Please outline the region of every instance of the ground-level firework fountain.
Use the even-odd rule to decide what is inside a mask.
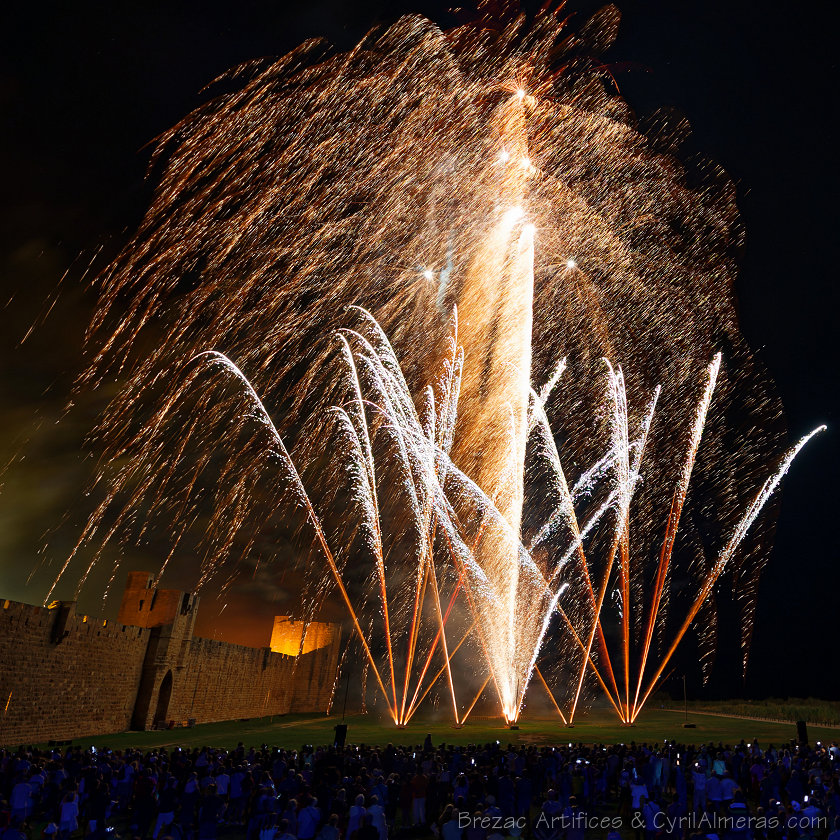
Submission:
[[[691,592],[686,616],[675,633],[673,640],[654,664],[650,659],[655,633],[665,625],[665,605],[669,600],[673,552],[680,518],[721,362],[719,353],[707,368],[707,383],[696,408],[686,452],[681,461],[681,469],[665,524],[665,532],[654,576],[649,577],[650,563],[632,553],[630,541],[629,512],[636,483],[640,480],[643,457],[659,394],[657,389],[637,440],[631,443],[628,433],[627,403],[623,375],[610,373],[609,399],[613,434],[611,452],[615,505],[612,535],[600,582],[595,581],[582,544],[577,553],[580,569],[580,597],[589,606],[591,615],[586,628],[577,627],[562,615],[583,656],[567,722],[573,722],[586,670],[591,669],[608,700],[624,723],[632,724],[656,687],[678,646],[751,526],[787,471],[796,455],[813,436],[825,428],[819,427],[801,439],[785,454],[776,470],[764,481],[746,508],[733,533],[720,550],[716,560],[695,591]],[[623,686],[618,678],[601,619],[606,593],[612,584],[620,602],[620,650],[618,657],[623,673]],[[635,600],[631,595],[631,588],[642,589],[642,603],[649,598],[641,633],[633,631],[632,611]],[[541,418],[545,425],[555,473],[562,490],[565,478],[544,413]],[[564,514],[573,532],[577,532],[574,504],[565,505]],[[593,644],[597,636],[599,657],[598,665],[593,659]],[[653,672],[645,684],[646,669],[650,665]]]
[[[185,380],[169,396],[148,430],[148,451],[164,452],[174,426],[184,432],[181,405],[205,379],[230,378],[240,401],[239,419],[254,425],[262,456],[276,473],[275,480],[286,484],[313,534],[329,581],[338,591],[369,666],[396,725],[405,726],[438,678],[447,682],[455,724],[463,724],[486,686],[492,682],[503,719],[510,725],[518,720],[533,673],[554,697],[536,663],[552,619],[560,615],[584,654],[573,701],[564,722],[572,723],[586,672],[591,669],[621,719],[632,724],[651,694],[680,641],[749,528],[797,454],[816,430],[795,445],[759,490],[701,586],[680,629],[643,690],[646,668],[668,581],[676,531],[720,364],[719,354],[707,369],[708,381],[697,407],[680,481],[675,491],[651,597],[636,684],[630,684],[631,623],[624,607],[622,625],[624,695],[620,692],[601,621],[602,606],[615,569],[623,605],[630,603],[631,578],[642,567],[631,555],[628,527],[629,513],[659,395],[657,388],[635,439],[631,437],[624,375],[607,364],[607,392],[612,438],[603,458],[585,472],[575,489],[569,488],[544,406],[563,369],[540,391],[531,390],[520,444],[512,422],[508,445],[495,441],[508,472],[498,477],[521,487],[526,471],[516,455],[531,434],[539,434],[559,502],[528,547],[490,495],[449,458],[458,427],[458,403],[463,381],[464,351],[458,340],[457,317],[441,373],[417,407],[391,345],[372,316],[360,309],[361,329],[340,332],[344,372],[350,384],[351,400],[332,409],[339,444],[338,467],[349,475],[354,512],[373,570],[373,584],[360,607],[351,596],[347,562],[336,548],[267,409],[242,371],[224,354],[208,350],[191,359]],[[475,638],[487,676],[471,703],[459,702],[451,659],[471,636]],[[389,570],[387,524],[381,489],[383,472],[389,476],[389,504],[400,506],[409,525],[412,546]],[[585,538],[602,519],[612,520],[609,554],[600,583],[594,582],[584,547]],[[167,454],[156,463],[136,462],[120,477],[123,484],[134,484],[139,470],[154,478],[154,494],[166,492]],[[585,522],[579,523],[575,502],[600,482],[608,488],[604,498]],[[589,604],[587,627],[574,626],[561,602],[561,595]],[[143,504],[152,484],[139,480],[140,488],[111,531]],[[538,566],[533,554],[552,546],[552,562]],[[249,468],[233,452],[230,459],[245,473]],[[382,619],[378,628],[370,617],[370,603]],[[593,644],[597,636],[602,657],[596,664]],[[200,414],[193,418],[193,429],[203,423]],[[460,594],[462,610],[453,611]]]
[[[311,42],[276,63],[250,67],[241,89],[222,94],[163,138],[156,157],[164,172],[153,206],[134,240],[100,279],[100,305],[90,332],[93,360],[79,387],[94,387],[116,375],[126,381],[100,426],[107,456],[96,480],[103,494],[62,574],[89,551],[80,587],[111,544],[140,543],[158,528],[168,535],[168,563],[189,550],[202,557],[198,586],[208,586],[237,560],[253,568],[288,561],[293,540],[307,617],[314,616],[332,591],[343,604],[365,660],[396,724],[405,725],[437,679],[444,683],[458,724],[489,686],[505,721],[516,722],[534,674],[569,722],[594,679],[624,722],[634,721],[694,619],[713,606],[710,596],[723,571],[735,566],[741,586],[743,662],[746,658],[763,543],[735,553],[804,439],[771,471],[764,461],[780,447],[775,403],[739,335],[729,292],[739,238],[731,192],[719,174],[704,169],[693,192],[674,158],[679,125],[644,138],[621,100],[607,92],[594,56],[615,25],[609,10],[571,37],[559,12],[546,6],[530,21],[512,7],[487,6],[474,21],[445,32],[421,18],[405,18],[343,55]],[[737,450],[727,444],[728,423],[740,411],[756,432]],[[545,655],[544,639],[560,640],[559,675]],[[684,625],[672,628],[669,618],[686,597]],[[710,503],[692,505],[688,490],[691,482]],[[723,546],[707,558],[703,545]],[[558,380],[567,355],[571,372]]]

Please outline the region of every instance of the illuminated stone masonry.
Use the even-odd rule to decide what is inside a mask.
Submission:
[[[117,622],[77,614],[75,602],[55,602],[48,608],[5,600],[0,605],[0,659],[5,665],[0,674],[0,744],[11,745],[112,733],[130,729],[146,729],[287,713],[326,711],[334,684],[341,634],[339,625],[319,622],[307,636],[301,656],[273,649],[278,626],[285,622],[295,629],[298,648],[302,626],[282,617],[276,619],[271,648],[254,648],[193,636],[199,599],[189,593],[154,588],[150,573],[131,572],[124,593]]]

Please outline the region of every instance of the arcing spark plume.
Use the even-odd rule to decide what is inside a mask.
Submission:
[[[171,518],[165,564],[201,549],[200,586],[214,585],[224,558],[253,571],[274,557],[300,561],[309,614],[325,598],[309,557],[292,539],[302,524],[265,516],[274,471],[241,412],[241,392],[207,384],[204,366],[193,364],[172,389],[172,370],[209,348],[220,348],[247,373],[253,391],[270,411],[334,546],[344,547],[336,568],[365,597],[389,601],[388,615],[414,615],[418,591],[435,587],[432,544],[403,577],[412,584],[388,590],[395,557],[420,542],[449,541],[458,560],[438,591],[444,616],[452,590],[467,601],[484,585],[498,608],[471,633],[488,658],[507,714],[520,708],[534,650],[519,635],[517,592],[553,578],[558,556],[548,542],[563,537],[574,545],[584,527],[570,526],[569,504],[612,513],[611,528],[592,527],[593,546],[570,554],[585,596],[562,599],[563,626],[573,638],[560,646],[619,690],[604,655],[607,591],[616,593],[625,638],[648,634],[640,624],[646,593],[633,569],[628,538],[647,557],[684,466],[673,456],[694,405],[695,372],[722,346],[730,363],[718,385],[717,406],[692,473],[695,492],[680,517],[694,577],[702,583],[708,562],[701,547],[739,522],[738,504],[784,436],[778,401],[738,331],[731,289],[741,240],[731,183],[707,162],[685,168],[674,160],[687,126],[674,116],[657,115],[644,132],[624,102],[612,93],[597,56],[615,36],[617,12],[609,7],[571,33],[561,9],[546,5],[531,19],[512,5],[481,3],[477,17],[447,31],[418,16],[371,33],[346,54],[313,40],[277,61],[254,62],[227,75],[214,98],[161,137],[152,162],[159,179],[152,205],[134,238],[98,280],[98,308],[87,338],[92,361],[78,387],[93,389],[118,378],[122,386],[98,429],[105,456],[93,490],[102,501],[82,535],[80,546],[99,544],[91,559],[74,552],[64,569],[81,561],[80,586],[102,556],[102,545],[156,538],[152,522]],[[762,517],[732,561],[746,663],[758,576],[765,560],[773,517]],[[625,376],[634,384],[630,406],[663,382],[655,430],[631,441]],[[353,303],[369,311],[383,329],[332,339]],[[592,414],[601,401],[600,377],[588,375],[604,357],[616,362],[612,410]],[[383,679],[401,721],[409,693],[389,661]],[[448,314],[457,306],[462,360],[447,346]],[[428,653],[407,624],[407,661],[427,664]],[[609,590],[610,575],[586,565],[589,555],[616,563],[620,586]],[[558,357],[585,373],[552,390]],[[705,600],[702,644],[713,651],[714,599]],[[583,471],[570,489],[556,471],[558,440],[565,463]],[[735,425],[754,430],[735,452],[726,443]],[[629,650],[622,650],[624,708],[630,705]],[[330,444],[354,454],[339,471],[328,457]],[[335,375],[335,358],[353,363],[355,384]],[[175,431],[175,407],[203,420]],[[362,547],[372,551],[373,567],[352,565]],[[585,688],[574,667],[569,680],[577,699]],[[361,511],[358,517],[340,517],[349,498]],[[532,631],[547,634],[541,606]],[[644,447],[645,482],[634,467]],[[395,529],[390,549],[379,522]],[[435,361],[443,345],[448,374]],[[481,636],[492,625],[493,645]]]
[[[267,409],[243,372],[225,354],[206,350],[189,362],[198,375],[186,377],[189,384],[201,383],[201,371],[220,370],[233,377],[246,407],[232,417],[234,428],[255,423],[266,440],[248,456],[264,458],[275,467],[271,482],[281,500],[290,489],[292,502],[304,511],[303,528],[312,531],[329,574],[315,579],[318,589],[326,582],[337,589],[369,667],[397,725],[405,725],[439,677],[446,675],[456,725],[464,722],[489,681],[493,683],[505,721],[517,721],[535,670],[556,706],[556,698],[536,665],[555,612],[574,628],[558,601],[570,587],[568,564],[577,555],[586,589],[593,618],[587,630],[573,633],[584,654],[568,721],[573,721],[587,668],[592,670],[624,721],[634,721],[685,633],[746,532],[807,438],[791,451],[776,474],[765,483],[702,588],[686,620],[643,696],[639,696],[655,623],[662,620],[659,605],[682,506],[720,364],[718,355],[709,367],[707,386],[698,407],[663,547],[632,713],[629,698],[629,623],[622,608],[626,698],[622,702],[607,648],[601,613],[616,556],[623,605],[629,604],[631,561],[627,522],[660,392],[657,387],[635,441],[630,438],[625,380],[621,371],[608,366],[607,404],[612,428],[611,450],[595,470],[604,477],[612,472],[612,491],[581,528],[544,407],[548,387],[532,393],[526,428],[541,433],[541,446],[561,495],[559,509],[549,517],[549,526],[561,514],[563,528],[553,528],[555,556],[551,566],[539,568],[530,551],[548,542],[546,525],[528,550],[490,497],[448,457],[457,422],[463,352],[457,341],[456,319],[436,387],[430,387],[418,413],[390,342],[369,313],[357,309],[362,328],[338,333],[349,400],[329,412],[338,428],[337,466],[348,474],[363,552],[372,561],[371,586],[354,600],[347,545],[335,548]],[[182,494],[164,447],[144,445],[123,476],[150,474],[159,477],[155,485],[142,480],[105,542],[135,509],[153,509],[147,498]],[[389,485],[396,477],[411,528],[413,548],[396,567],[384,558],[400,540],[388,545],[387,525],[406,520],[405,514],[383,518],[377,453],[391,452],[385,464]],[[481,690],[461,715],[451,657],[475,631],[488,673]],[[612,510],[614,522],[608,560],[596,596],[583,543],[594,527]],[[267,507],[248,476],[252,470],[235,449],[228,454],[234,467],[223,474],[240,482],[234,493],[249,510]],[[184,433],[183,401],[190,406],[186,391],[176,388],[177,399],[167,399],[156,418],[152,438],[168,439],[170,421]],[[486,540],[496,546],[501,538],[516,546],[516,592],[512,602],[507,593],[510,581],[499,575],[498,558],[480,549]],[[225,557],[210,538],[206,575],[214,574]],[[601,665],[607,667],[612,691],[593,660],[593,642],[598,636]],[[223,532],[242,527],[242,518],[222,516]],[[426,675],[437,651],[444,663],[430,682]],[[200,411],[188,419],[187,437],[204,423]],[[460,591],[466,602],[451,618]],[[470,522],[479,522],[478,530],[470,536]],[[401,590],[410,598],[394,599]],[[584,484],[592,485],[591,469]],[[149,452],[159,453],[149,464]],[[560,378],[553,374],[549,388]],[[393,501],[393,490],[383,500]]]
[[[228,535],[242,527],[255,528],[259,509],[268,519],[276,504],[257,491],[251,478],[256,458],[274,469],[267,477],[278,501],[290,493],[291,503],[304,511],[302,529],[313,533],[328,575],[315,578],[315,588],[323,590],[325,581],[336,589],[395,724],[405,725],[435,680],[445,672],[456,724],[461,721],[450,659],[475,630],[506,721],[516,720],[547,629],[559,598],[569,585],[559,579],[568,559],[607,508],[590,518],[574,541],[562,550],[550,576],[546,580],[494,502],[448,456],[456,423],[463,353],[453,333],[436,387],[428,389],[422,412],[417,411],[393,350],[377,323],[364,310],[356,310],[362,322],[360,330],[344,330],[338,337],[342,348],[341,363],[350,399],[330,411],[340,444],[333,466],[348,475],[353,511],[344,517],[356,520],[363,545],[350,563],[347,541],[335,546],[267,409],[244,373],[224,354],[208,350],[191,359],[186,388],[176,388],[174,397],[165,400],[149,435],[138,447],[139,457],[123,470],[117,482],[127,489],[138,475],[156,475],[155,486],[141,480],[125,508],[117,513],[117,526],[127,524],[129,512],[153,509],[160,494],[194,504],[190,475],[184,488],[162,442],[175,431],[188,437],[204,428],[206,400],[194,411],[188,388],[211,390],[221,384],[212,372],[220,371],[236,383],[240,406],[231,416],[229,432],[238,438],[241,428],[256,425],[263,444],[243,453],[225,448],[233,468],[222,470],[222,477],[235,482],[234,488],[219,488],[225,499],[236,498],[249,516],[224,507],[212,511],[204,576],[210,578],[223,562],[228,542],[218,544],[215,531]],[[502,537],[516,544],[516,598],[508,598],[509,578],[500,575],[495,556],[481,549],[485,542],[496,544]],[[370,561],[372,585],[354,598],[354,580],[364,555]],[[383,471],[389,491],[383,501],[393,504],[395,479],[403,511],[396,517],[382,514]],[[407,541],[387,532],[387,525],[409,520],[413,550],[407,551]],[[433,681],[424,682],[436,650],[444,661]],[[386,564],[386,555],[398,546],[403,553],[401,562]],[[470,606],[452,614],[460,590]],[[475,534],[464,523],[481,522]]]
[[[567,620],[567,624],[583,653],[574,697],[568,715],[568,721],[573,722],[586,670],[591,669],[595,673],[603,690],[624,723],[633,723],[653,691],[681,641],[710,595],[717,581],[799,451],[823,426],[805,436],[787,453],[780,466],[763,484],[757,495],[739,520],[733,535],[703,579],[697,591],[688,590],[687,614],[672,643],[661,657],[647,688],[643,691],[646,667],[654,648],[654,634],[667,626],[668,614],[662,605],[668,602],[673,554],[681,515],[720,369],[721,355],[717,354],[708,367],[705,387],[696,408],[672,501],[652,588],[646,584],[651,578],[651,564],[644,554],[632,551],[628,523],[635,485],[640,479],[645,448],[654,418],[659,392],[657,387],[644,420],[639,440],[631,446],[628,431],[626,390],[623,375],[609,367],[609,401],[611,405],[612,454],[616,503],[614,527],[597,595],[592,585],[593,570],[581,546],[582,593],[593,610],[580,630]],[[617,657],[623,666],[624,678],[623,693],[615,677],[614,656],[607,645],[609,626],[602,620],[605,594],[613,578],[619,605],[619,650]],[[630,621],[637,602],[630,594],[634,586],[645,593],[650,589],[650,605],[643,620]],[[575,511],[569,492],[561,493],[566,528],[576,529]],[[562,468],[555,453],[551,461],[560,484],[565,487]],[[597,653],[593,661],[593,643],[597,637],[599,642]],[[612,575],[616,554],[618,558],[618,570]],[[588,644],[580,641],[588,631]],[[630,451],[636,449],[631,463]]]
[[[825,430],[826,426],[820,426],[801,438],[786,454],[777,470],[766,480],[739,523],[734,533],[720,554],[703,583],[702,587],[652,679],[649,687],[640,701],[634,705],[632,721],[634,720],[653,690],[680,642],[691,625],[709,594],[758,515],[776,489],[797,455],[813,436]],[[640,673],[639,684],[641,685],[643,673]]]

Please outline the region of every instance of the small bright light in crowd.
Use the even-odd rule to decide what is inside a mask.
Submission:
[[[423,271],[423,275],[425,279],[429,281],[433,280],[435,275],[433,271],[429,269],[427,269]]]
[[[511,223],[515,222],[521,218],[525,214],[522,208],[518,206],[515,206],[508,209],[505,214],[504,218],[506,222]]]
[[[517,92],[517,95],[520,101],[524,99],[525,95],[526,95],[524,90],[520,88]]]
[[[577,268],[577,262],[573,259],[568,259],[566,263],[566,266],[568,270],[573,270]]]
[[[509,160],[510,156],[510,155],[506,150],[502,150],[499,156],[499,160],[503,163],[505,163]]]
[[[528,169],[531,167],[531,163],[530,158],[526,156],[521,159],[521,164],[524,169]]]

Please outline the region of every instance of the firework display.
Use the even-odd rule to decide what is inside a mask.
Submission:
[[[585,687],[600,686],[623,721],[634,721],[690,626],[697,627],[704,674],[711,667],[716,631],[715,588],[724,570],[730,573],[741,625],[741,665],[746,668],[757,585],[772,535],[772,516],[758,517],[804,439],[776,464],[785,436],[778,402],[737,329],[732,286],[741,238],[732,188],[721,171],[703,162],[686,169],[674,160],[686,126],[661,115],[643,133],[596,58],[616,34],[617,15],[609,8],[575,30],[550,6],[530,19],[513,7],[484,4],[474,19],[446,32],[421,17],[405,17],[343,54],[316,40],[276,61],[253,62],[220,79],[221,92],[159,139],[152,167],[159,181],[152,205],[133,240],[97,281],[99,304],[87,338],[92,361],[78,386],[89,390],[117,378],[122,385],[96,431],[106,453],[92,490],[100,502],[58,576],[78,574],[80,589],[108,547],[164,534],[170,548],[159,574],[186,549],[200,556],[199,590],[213,581],[224,587],[255,564],[299,567],[304,619],[312,618],[332,593],[342,604],[394,723],[405,725],[437,679],[447,684],[455,722],[461,724],[485,689],[493,691],[505,721],[516,722],[535,674],[566,720],[573,720]]]

